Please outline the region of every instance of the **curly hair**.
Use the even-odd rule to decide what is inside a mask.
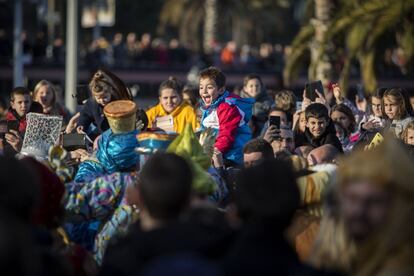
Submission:
[[[276,107],[280,108],[286,112],[293,114],[295,112],[296,104],[296,98],[293,92],[289,90],[282,90],[278,92],[277,92],[274,98],[275,100]]]
[[[213,80],[216,84],[218,88],[221,88],[225,86],[226,84],[226,78],[224,74],[223,74],[221,70],[215,67],[211,66],[201,71],[199,74],[200,79],[208,78],[209,79]]]

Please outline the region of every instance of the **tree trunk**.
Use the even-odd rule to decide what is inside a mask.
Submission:
[[[205,0],[204,8],[205,8],[204,34],[203,48],[206,54],[207,53],[211,53],[213,50],[213,45],[216,40],[216,35],[217,29],[216,31],[217,21],[217,0]]]
[[[311,19],[311,22],[315,29],[315,33],[314,37],[309,46],[310,51],[311,55],[311,63],[308,72],[308,76],[309,80],[322,80],[325,87],[333,77],[333,69],[332,60],[333,62],[332,53],[334,52],[334,48],[333,44],[328,45],[324,45],[324,47],[321,47],[326,33],[331,23],[333,8],[334,10],[334,0],[315,0],[315,11],[314,18]],[[324,48],[324,52],[320,51]]]

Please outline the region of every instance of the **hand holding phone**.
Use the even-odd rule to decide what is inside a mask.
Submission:
[[[315,90],[317,90],[320,94],[324,95],[324,91],[323,87],[322,82],[323,81],[319,80],[314,82],[309,82],[305,84],[305,94],[306,98],[307,98],[313,102],[318,98],[318,95]]]
[[[10,130],[13,130],[18,132],[19,130],[19,121],[17,120],[9,120],[11,121],[7,121],[7,132],[10,132]]]

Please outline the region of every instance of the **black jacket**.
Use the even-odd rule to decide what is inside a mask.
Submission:
[[[78,126],[82,126],[86,132],[92,123],[97,127],[96,132],[90,137],[93,139],[108,129],[109,129],[109,125],[103,111],[103,107],[100,105],[91,97],[87,101],[80,112],[80,116],[78,122]]]
[[[336,131],[333,123],[331,120],[325,131],[320,137],[316,138],[313,137],[308,128],[306,128],[305,133],[299,135],[295,137],[295,147],[298,147],[308,145],[314,147],[312,148],[316,148],[326,144],[330,144],[334,146],[338,149],[338,151],[342,153],[343,151],[342,145],[336,135]]]
[[[213,259],[217,259],[222,256],[230,243],[232,233],[215,227],[209,227],[198,224],[178,222],[172,222],[157,229],[149,231],[142,231],[138,223],[131,226],[130,231],[127,235],[108,247],[103,260],[100,275],[117,275],[121,276],[128,275],[140,275],[144,267],[149,263],[159,257],[181,253],[194,253],[206,258]]]
[[[243,226],[234,243],[221,263],[221,265],[224,275],[266,275],[295,276],[330,275],[309,267],[301,263],[294,251],[285,239],[281,228],[270,225],[257,223]]]

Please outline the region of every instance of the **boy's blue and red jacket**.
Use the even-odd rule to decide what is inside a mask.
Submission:
[[[222,153],[224,158],[239,164],[243,164],[243,146],[253,137],[250,129],[248,123],[252,116],[252,108],[255,100],[251,98],[242,98],[227,91],[225,91],[222,95],[215,100],[210,106],[201,106],[202,113],[201,127],[202,129],[210,127],[218,132],[215,147]]]

